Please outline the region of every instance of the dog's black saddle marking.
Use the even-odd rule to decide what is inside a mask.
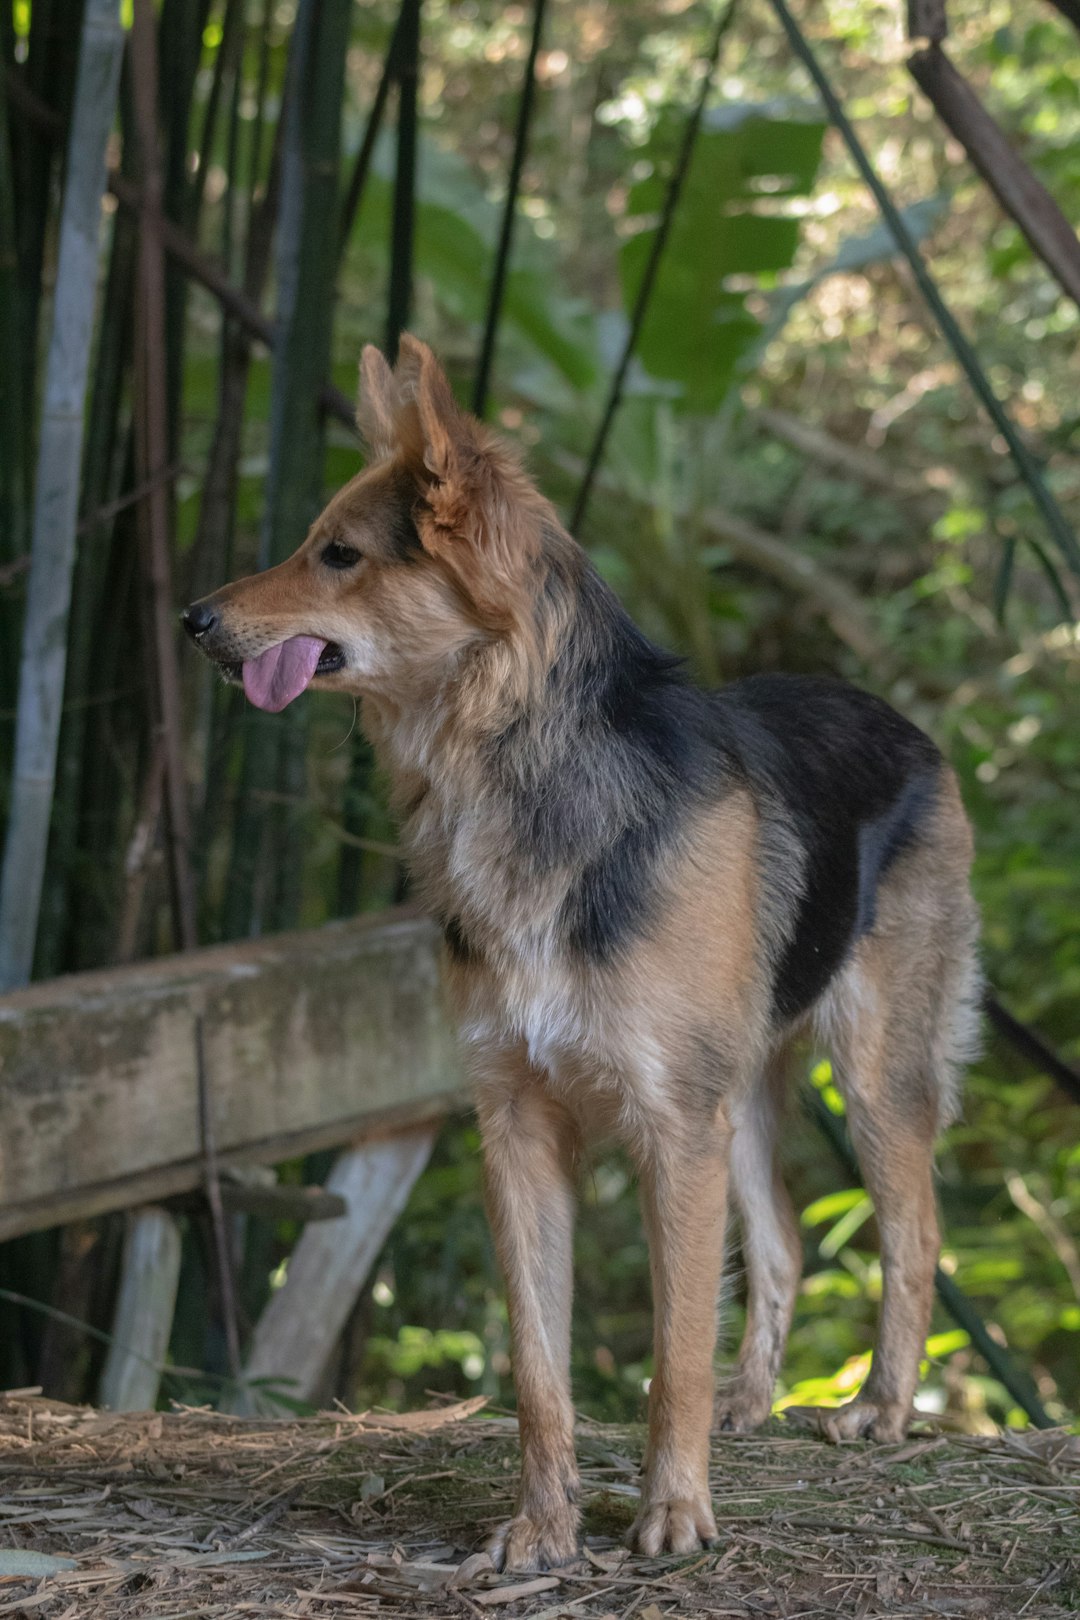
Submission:
[[[727,721],[739,763],[755,795],[774,798],[790,821],[803,853],[802,883],[787,944],[774,972],[773,1001],[783,1019],[795,1018],[821,994],[855,941],[874,926],[879,882],[903,850],[911,846],[936,798],[943,761],[927,736],[880,699],[839,681],[769,674],[736,682],[713,700]],[[784,881],[786,874],[765,873],[764,882]]]
[[[793,1018],[818,998],[860,934],[873,926],[879,881],[903,849],[913,842],[935,798],[942,762],[931,740],[882,701],[840,681],[779,675],[749,677],[717,693],[706,693],[689,682],[681,661],[651,644],[592,568],[576,579],[559,578],[559,589],[579,593],[572,629],[547,678],[547,711],[518,715],[492,743],[492,761],[534,871],[578,866],[561,915],[566,943],[588,961],[607,962],[652,926],[663,890],[661,866],[681,846],[693,816],[741,787],[749,789],[762,815],[779,821],[783,837],[762,842],[774,851],[760,875],[780,910],[786,944],[773,968],[773,1009],[783,1019]],[[555,754],[534,744],[554,734],[566,740]],[[461,955],[462,941],[450,938],[451,949]]]

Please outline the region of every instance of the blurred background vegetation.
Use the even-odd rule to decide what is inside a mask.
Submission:
[[[743,0],[728,35],[629,381],[579,537],[641,623],[712,683],[761,669],[835,672],[881,692],[932,734],[958,770],[976,829],[987,972],[1007,1004],[1072,1055],[1080,1054],[1080,866],[1077,581],[1050,559],[1031,499],[933,323],[765,0]],[[695,0],[550,0],[537,67],[537,95],[488,410],[565,513],[571,510],[716,19]],[[59,780],[36,968],[40,976],[175,948],[162,842],[137,853],[153,744],[143,700],[152,654],[134,544],[131,341],[123,325],[135,259],[130,218],[113,207],[95,363]],[[1027,248],[908,77],[900,0],[821,0],[800,10],[824,66],[1067,515],[1080,517],[1078,310]],[[382,907],[406,894],[380,785],[347,703],[315,694],[272,726],[191,657],[182,664],[186,767],[193,801],[200,943]],[[1029,1366],[1050,1416],[1066,1421],[1080,1406],[1080,1149],[1076,1110],[1048,1080],[991,1040],[940,1156],[946,1268]],[[359,467],[355,437],[328,413],[310,479],[275,523],[274,367],[208,293],[169,272],[167,321],[173,563],[178,603],[294,548],[320,498]],[[294,0],[163,0],[159,15],[165,209],[261,308],[274,309],[276,176],[296,31]],[[471,396],[532,15],[528,7],[485,0],[423,0],[412,327],[437,348],[466,403]],[[465,1119],[448,1126],[358,1305],[323,1393],[352,1405],[417,1403],[429,1388],[512,1400],[505,1309],[481,1207],[476,1129]],[[881,1278],[872,1208],[795,1110],[785,1145],[805,1238],[806,1272],[783,1377],[782,1400],[840,1399],[865,1375]],[[0,206],[25,300],[17,334],[24,387],[41,374],[62,151],[20,86],[62,124],[70,100],[78,0],[17,0],[0,18],[10,117]],[[1080,218],[1080,34],[1044,0],[952,0],[950,53],[1070,219]],[[650,1371],[647,1263],[628,1170],[617,1156],[597,1159],[583,1186],[574,1359],[577,1402],[601,1418],[639,1416]],[[384,340],[394,231],[394,99],[355,219],[307,235],[315,359],[326,342],[331,379],[351,397],[361,343]],[[119,1255],[118,1217],[2,1246],[0,1284],[107,1329]],[[378,1],[339,9],[345,42],[340,130],[329,117],[322,157],[335,224],[381,79],[398,8]],[[58,1318],[0,1302],[0,1380],[75,1398],[94,1390],[100,1344]],[[164,1394],[214,1399],[226,1362],[206,1232],[190,1218],[171,1357],[181,1367]],[[1022,1418],[947,1317],[936,1315],[921,1403],[969,1427]],[[27,532],[9,417],[0,558],[0,768],[10,769]],[[278,1283],[296,1230],[247,1218],[234,1224],[248,1322]],[[129,67],[113,159],[138,172]],[[743,1307],[736,1263],[724,1325],[733,1351]],[[283,1168],[286,1180],[320,1179],[318,1158]],[[813,1080],[830,1100],[828,1067]]]

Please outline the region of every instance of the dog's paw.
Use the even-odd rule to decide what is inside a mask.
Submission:
[[[529,1573],[542,1572],[573,1561],[578,1555],[577,1515],[532,1515],[521,1513],[499,1526],[485,1544],[485,1548],[497,1570],[508,1573]]]
[[[719,1391],[715,1400],[712,1427],[714,1433],[732,1433],[743,1434],[752,1432],[761,1426],[771,1414],[771,1392],[751,1389],[736,1379],[726,1388]]]
[[[673,1498],[643,1505],[627,1537],[627,1543],[631,1549],[646,1556],[656,1556],[663,1553],[688,1554],[712,1545],[719,1536],[711,1505],[706,1496],[690,1498]]]
[[[886,1442],[896,1442],[904,1439],[912,1416],[909,1406],[892,1403],[881,1403],[857,1398],[839,1408],[816,1408],[817,1425],[822,1436],[831,1443],[863,1438]]]

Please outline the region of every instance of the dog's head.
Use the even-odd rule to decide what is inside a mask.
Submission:
[[[545,539],[557,525],[553,513],[519,468],[511,451],[481,423],[460,410],[442,371],[427,346],[404,334],[395,370],[370,346],[363,351],[358,419],[370,453],[366,467],[331,500],[294,556],[274,568],[232,583],[188,607],[182,615],[185,628],[202,651],[260,708],[279,711],[309,686],[400,701],[422,697],[445,679],[471,645],[507,638],[532,618],[543,584]]]

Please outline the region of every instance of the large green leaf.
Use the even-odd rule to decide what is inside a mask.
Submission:
[[[806,194],[812,187],[820,159],[824,124],[773,115],[757,106],[724,108],[699,135],[672,224],[638,342],[637,357],[651,377],[676,386],[680,405],[699,412],[716,409],[731,385],[736,368],[759,334],[760,325],[746,308],[746,289],[728,285],[728,277],[774,276],[791,265],[798,245],[798,220],[777,209],[776,199]],[[653,247],[671,170],[671,127],[662,123],[646,156],[653,171],[630,190],[627,209],[630,219],[642,219],[642,228],[627,239],[620,253],[620,277],[626,309],[632,308]]]
[[[416,272],[430,280],[441,303],[461,319],[478,323],[484,318],[490,288],[499,213],[462,161],[425,141],[421,152],[414,246]],[[526,218],[517,220],[511,264],[504,292],[503,319],[576,388],[587,388],[596,375],[596,340],[592,313],[557,290],[554,254],[549,243],[541,241]],[[384,255],[388,247],[392,161],[388,148],[381,149],[368,183],[358,228],[368,248]]]

